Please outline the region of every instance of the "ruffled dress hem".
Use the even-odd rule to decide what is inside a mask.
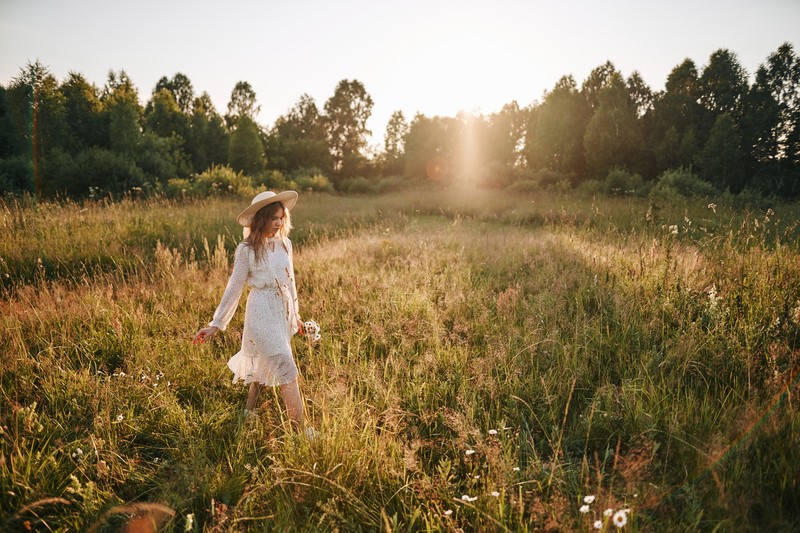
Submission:
[[[298,377],[298,370],[292,357],[279,355],[273,356],[250,355],[240,351],[228,360],[227,365],[234,375],[232,382],[236,383],[243,380],[246,385],[254,382],[269,386],[278,386],[290,383]]]

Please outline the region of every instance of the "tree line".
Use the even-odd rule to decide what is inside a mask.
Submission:
[[[540,100],[521,108],[515,101],[489,115],[461,113],[454,117],[415,115],[409,122],[400,110],[392,114],[386,128],[382,150],[368,147],[373,99],[359,80],[341,80],[321,109],[307,93],[269,128],[257,123],[260,108],[254,91],[247,81],[235,83],[224,115],[214,107],[207,92],[197,95],[189,78],[182,73],[160,79],[143,107],[136,86],[124,71],[111,71],[101,89],[73,71],[60,83],[40,61],[27,64],[7,86],[0,85],[0,193],[82,196],[135,190],[159,192],[175,183],[190,184],[209,169],[222,167],[267,187],[296,186],[346,191],[380,190],[419,180],[468,181],[487,187],[582,187],[606,184],[608,192],[623,191],[655,183],[679,170],[702,185],[737,193],[747,189],[763,194],[791,197],[800,195],[800,59],[790,43],[784,43],[759,66],[752,81],[734,53],[725,49],[714,51],[701,69],[689,58],[672,69],[662,91],[653,91],[636,71],[625,78],[610,61],[593,69],[580,85],[571,74],[563,76]]]

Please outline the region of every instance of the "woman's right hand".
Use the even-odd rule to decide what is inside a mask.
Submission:
[[[209,339],[219,331],[219,328],[215,326],[210,326],[201,329],[198,331],[193,340],[192,344],[202,344]]]

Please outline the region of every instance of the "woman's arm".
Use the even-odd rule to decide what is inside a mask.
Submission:
[[[224,331],[235,313],[249,273],[249,266],[248,249],[246,245],[240,243],[235,253],[233,271],[231,275],[219,304],[208,327],[202,329],[195,335],[194,343],[203,342],[212,336],[218,331]]]

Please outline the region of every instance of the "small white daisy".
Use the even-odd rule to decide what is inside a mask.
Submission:
[[[491,435],[497,435],[498,431],[495,429],[491,429],[487,432]]]
[[[492,491],[491,494],[491,496],[495,497],[499,497],[500,495],[500,493],[496,491]]]
[[[451,509],[447,509],[444,513],[447,517],[448,516],[452,515],[453,511]]]
[[[124,420],[124,416],[122,414],[118,414],[116,418],[117,421],[120,422]]]
[[[584,514],[588,513],[590,509],[589,505],[582,505],[579,510],[582,514]]]
[[[593,495],[588,495],[583,498],[584,503],[589,504],[593,503],[595,500],[595,496]]]
[[[603,522],[600,520],[596,520],[593,525],[595,529],[602,529],[603,525]]]
[[[469,456],[477,452],[474,451],[476,450],[471,449],[467,449],[465,452],[466,455]]]
[[[602,512],[604,517],[608,517],[612,515],[613,513],[613,509],[609,508],[608,508]]]
[[[520,469],[519,467],[515,467],[514,466],[513,471],[517,472],[521,470]]]
[[[627,523],[627,515],[624,509],[616,512],[613,516],[613,522],[615,526],[619,528],[624,527]]]

